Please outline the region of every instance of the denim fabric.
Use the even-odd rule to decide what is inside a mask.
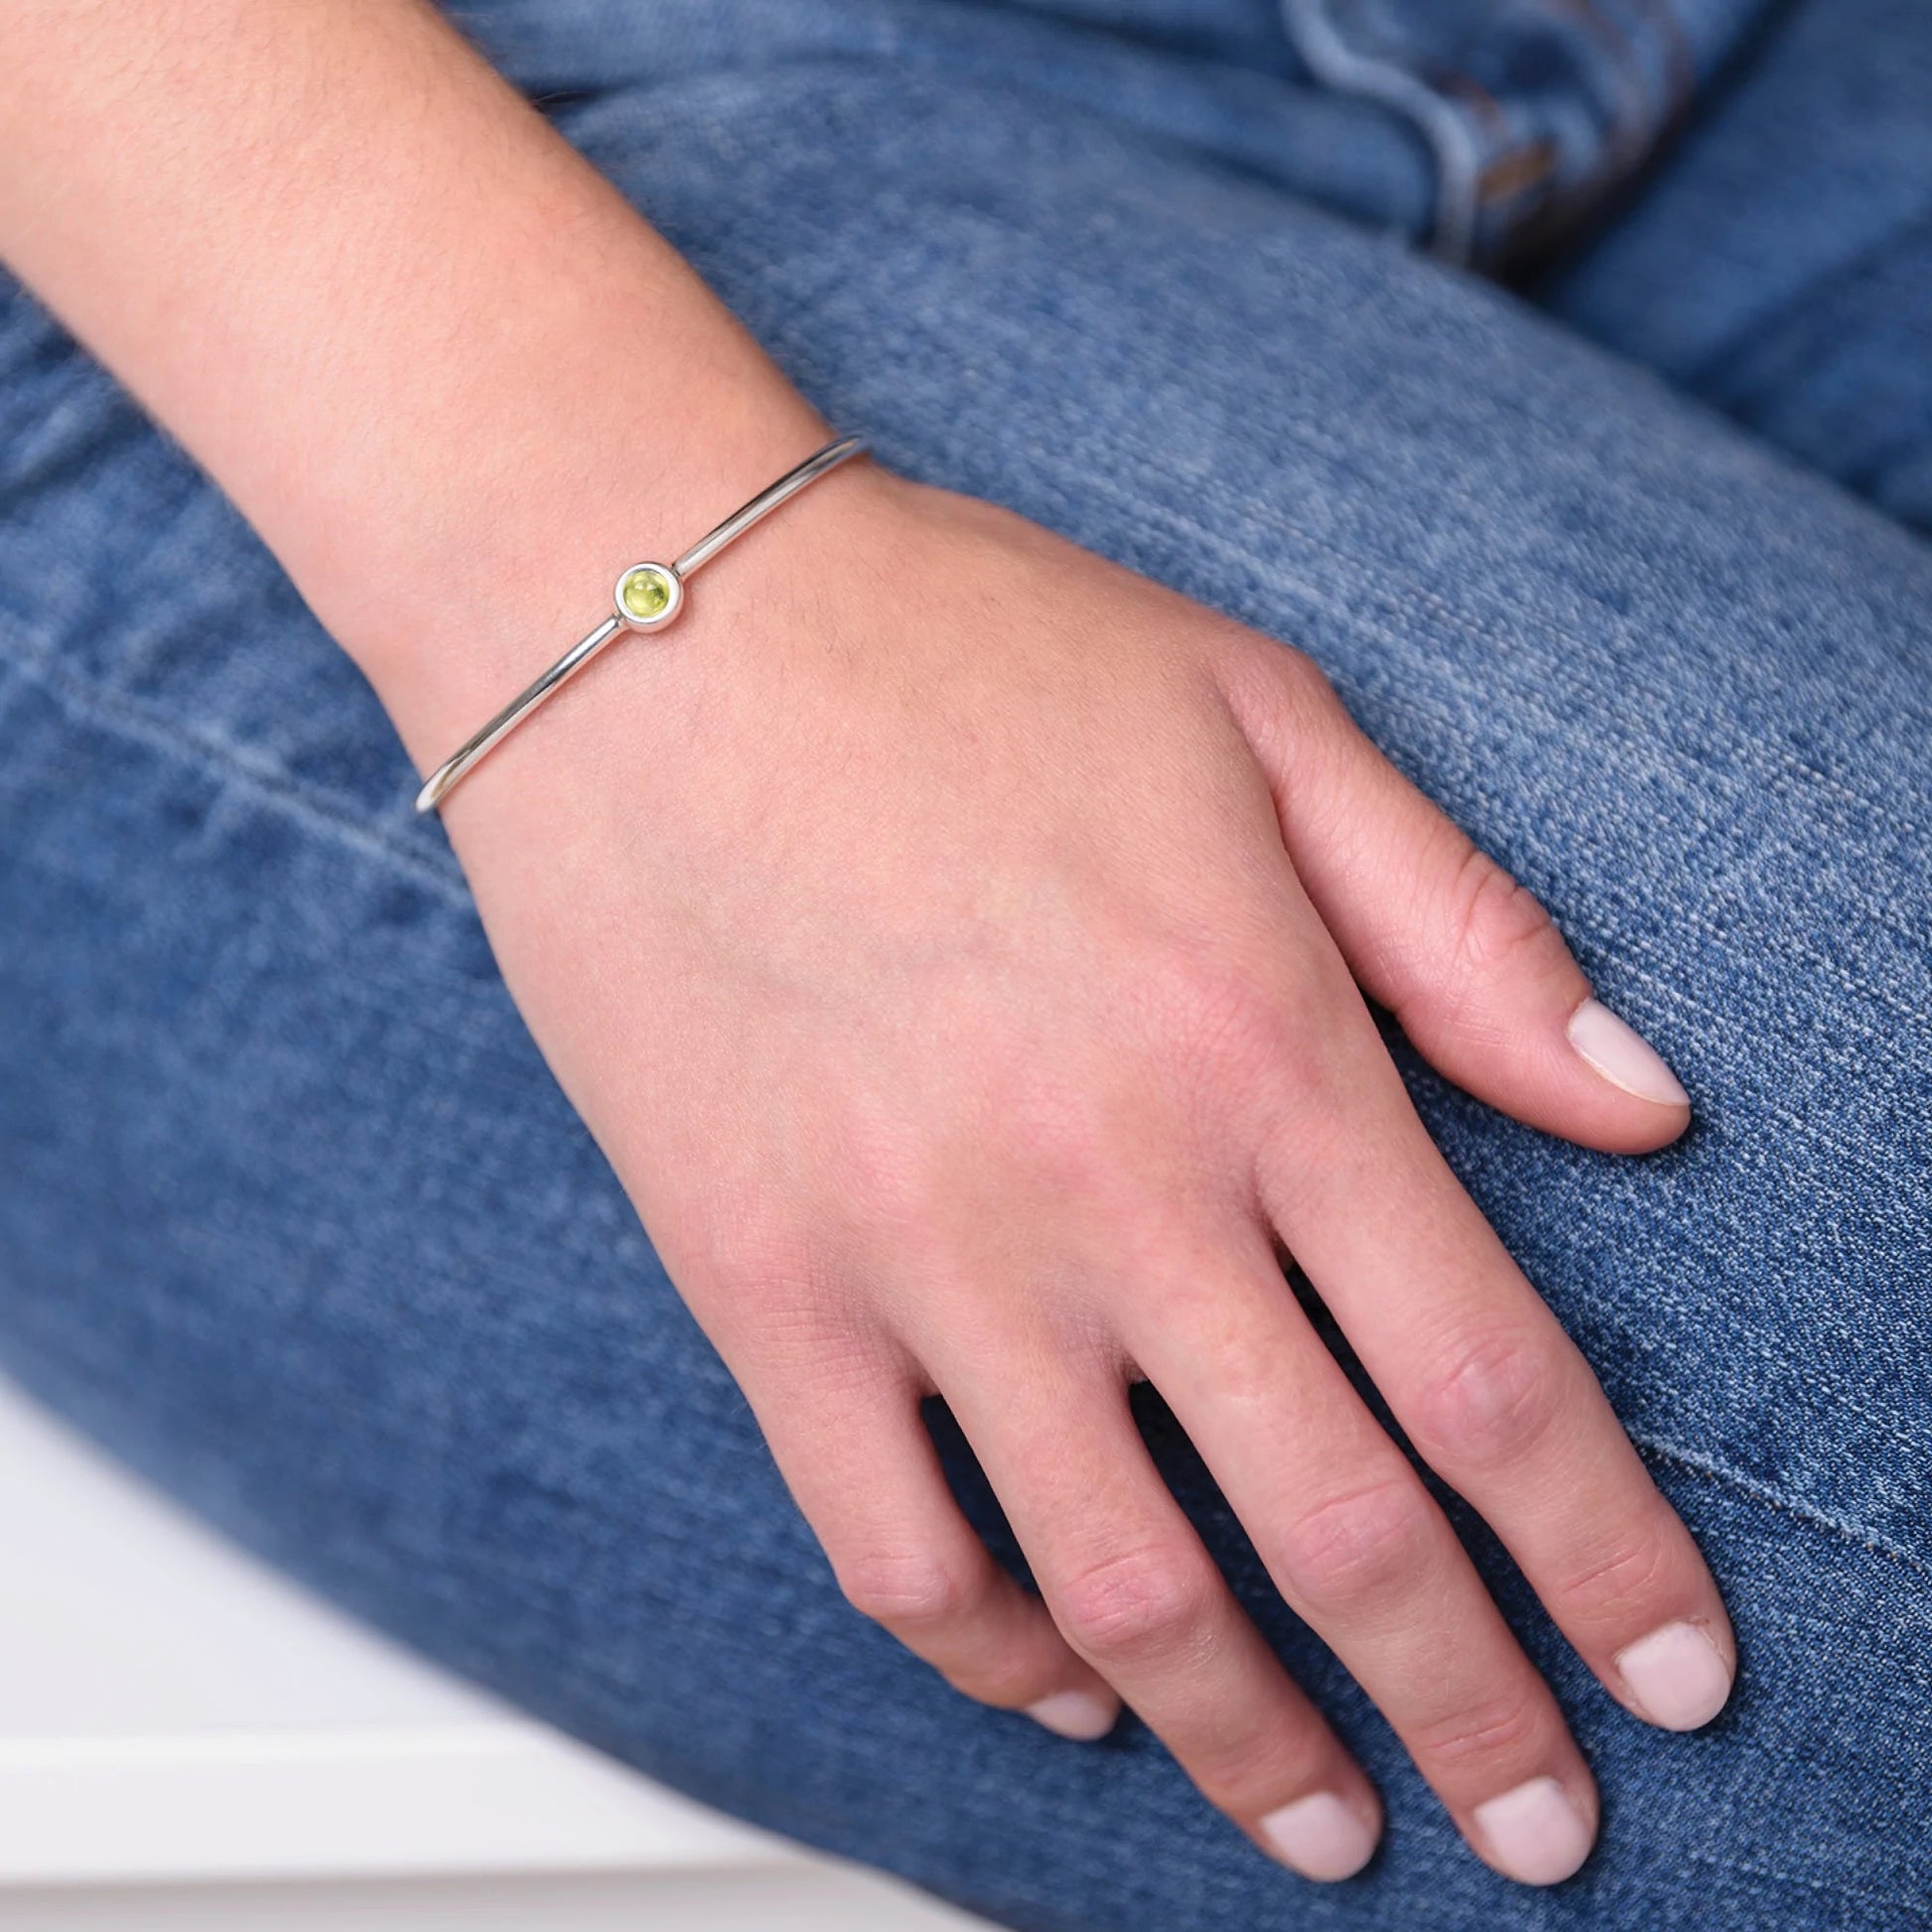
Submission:
[[[463,18],[693,258],[836,423],[868,429],[896,467],[996,498],[1312,652],[1376,742],[1549,903],[1606,999],[1660,1044],[1696,1098],[1694,1131],[1661,1157],[1618,1162],[1538,1137],[1455,1093],[1395,1044],[1427,1123],[1584,1350],[1726,1590],[1743,1660],[1734,1703],[1705,1733],[1665,1736],[1617,1711],[1569,1654],[1489,1536],[1450,1500],[1479,1565],[1562,1700],[1605,1792],[1603,1843],[1577,1879],[1535,1893],[1477,1864],[1348,1678],[1285,1609],[1157,1395],[1135,1397],[1148,1442],[1247,1605],[1386,1792],[1389,1839],[1361,1879],[1318,1889],[1274,1866],[1203,1803],[1142,1725],[1085,1748],[965,1701],[843,1603],[738,1394],[513,1013],[441,831],[407,812],[414,777],[372,696],[223,500],[24,295],[0,306],[0,1356],[23,1380],[247,1544],[423,1649],[679,1787],[1034,1932],[1608,1927],[1647,1932],[1932,1926],[1932,549],[1901,524],[1515,297],[1434,263],[1334,212],[1326,183],[1427,185],[1371,137],[1296,193],[1293,65],[1246,58],[1247,8],[1202,8],[1222,43],[1033,13],[942,5],[500,0]],[[948,1468],[997,1549],[1018,1560],[970,1456],[935,1404]],[[1355,100],[1324,109],[1365,130],[1382,111]],[[1283,151],[1261,165],[1273,86]]]
[[[1614,224],[1532,281],[1540,300],[1601,341],[1644,361],[1923,530],[1932,531],[1932,11],[1923,0],[1835,0],[1798,9],[1740,71]]]
[[[1644,162],[1746,30],[1768,11],[1767,0],[1283,0],[1283,15],[1311,71],[1344,91],[1380,101],[1412,120],[1435,154],[1439,189],[1432,241],[1449,258],[1495,260],[1537,233],[1568,223]]]

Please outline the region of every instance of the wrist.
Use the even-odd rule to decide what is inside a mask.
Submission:
[[[463,787],[455,822],[492,816],[477,793],[512,800],[513,818],[530,810],[529,787],[593,807],[583,790],[660,786],[667,813],[701,794],[720,758],[717,706],[738,707],[793,678],[787,656],[824,649],[834,638],[832,586],[892,544],[893,505],[914,487],[863,459],[840,467],[776,507],[691,578],[684,612],[665,629],[618,633],[580,674],[493,746]],[[757,439],[766,452],[701,500],[697,492],[668,514],[644,512],[626,487],[587,495],[581,487],[515,527],[513,544],[492,545],[486,590],[457,607],[426,611],[411,636],[391,627],[389,645],[358,653],[421,771],[435,767],[610,614],[614,580],[625,566],[648,559],[667,563],[829,440],[815,419],[777,455],[774,434]]]
[[[613,355],[609,375],[573,400],[557,395],[540,434],[507,437],[485,452],[466,448],[461,464],[384,490],[384,514],[369,518],[369,538],[317,561],[298,581],[318,615],[369,678],[420,764],[434,764],[606,615],[618,571],[640,560],[673,558],[760,488],[831,438],[832,431],[768,366],[747,369],[703,400],[662,401],[648,376]],[[802,503],[789,505],[706,575],[697,609],[715,607],[720,586],[779,546],[773,527],[800,515]]]
[[[417,758],[435,760],[587,626],[621,564],[683,545],[830,435],[729,312],[613,187],[549,128],[426,4],[375,7],[335,0],[289,9],[225,0],[150,4],[110,3],[1,17],[0,251],[205,467],[271,548],[319,617],[377,684]]]

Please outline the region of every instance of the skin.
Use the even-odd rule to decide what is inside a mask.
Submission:
[[[814,487],[704,575],[674,629],[616,649],[465,782],[444,814],[508,983],[537,1040],[631,1195],[673,1279],[745,1390],[846,1594],[972,1698],[1082,1728],[1131,1703],[1227,1816],[1276,1857],[1263,1819],[1310,1794],[1332,1793],[1368,1845],[1381,1825],[1377,1795],[1243,1614],[1151,1463],[1128,1415],[1127,1384],[1153,1380],[1204,1454],[1284,1594],[1376,1699],[1479,1857],[1533,1882],[1563,1875],[1594,1834],[1596,1791],[1561,1717],[1433,1501],[1310,1327],[1283,1280],[1278,1243],[1313,1280],[1422,1455],[1490,1522],[1610,1696],[1645,1715],[1615,1660],[1634,1640],[1681,1621],[1735,1656],[1717,1587],[1563,1331],[1449,1173],[1412,1108],[1363,997],[1385,1004],[1444,1074],[1526,1123],[1614,1154],[1667,1144],[1689,1116],[1604,1079],[1565,1035],[1589,987],[1543,910],[1383,760],[1306,656],[1001,511],[859,464]],[[226,488],[377,690],[425,770],[587,625],[618,567],[692,537],[831,433],[646,222],[416,0],[20,0],[0,22],[0,252]],[[1043,1595],[1000,1572],[954,1505],[917,1411],[932,1391],[950,1403],[1012,1518]],[[1552,1778],[1581,1822],[1577,1848],[1541,1864],[1495,1840],[1476,1807]]]

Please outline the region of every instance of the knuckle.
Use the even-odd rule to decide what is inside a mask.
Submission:
[[[1317,952],[1278,947],[1267,957],[1260,946],[1229,934],[1220,953],[1173,961],[1154,977],[1160,1045],[1168,1094],[1186,1096],[1195,1119],[1209,1120],[1241,1108],[1264,1146],[1277,1146],[1300,1168],[1324,1155],[1350,1086],[1351,1041],[1345,1022],[1337,1019],[1334,984]]]
[[[1186,1279],[1164,1289],[1164,1314],[1186,1329],[1195,1380],[1203,1398],[1231,1419],[1267,1418],[1276,1413],[1295,1387],[1304,1337],[1271,1307],[1263,1311],[1229,1293],[1224,1281]]]
[[[1315,1612],[1345,1613],[1369,1598],[1392,1591],[1421,1573],[1438,1534],[1433,1509],[1425,1490],[1406,1471],[1323,1503],[1287,1527],[1280,1556],[1293,1586]]]
[[[1457,1769],[1520,1761],[1535,1754],[1547,1722],[1546,1712],[1538,1700],[1520,1690],[1484,1699],[1415,1726],[1410,1740],[1418,1758],[1426,1757],[1436,1766]]]
[[[1304,651],[1269,638],[1263,641],[1264,658],[1285,706],[1291,725],[1301,731],[1329,730],[1351,724],[1333,683],[1315,661]]]
[[[1471,844],[1458,867],[1449,894],[1448,912],[1452,952],[1470,975],[1488,975],[1557,938],[1553,920],[1541,901],[1489,856]]]
[[[1266,1700],[1257,1700],[1251,1707],[1218,1710],[1211,1736],[1191,1744],[1184,1754],[1184,1769],[1207,1800],[1239,1821],[1251,1815],[1279,1793],[1285,1782],[1299,1782],[1318,1752],[1312,1737],[1284,1734],[1282,1725],[1265,1717]]]
[[[1618,1625],[1639,1619],[1639,1613],[1665,1593],[1672,1566],[1671,1541],[1658,1524],[1648,1521],[1625,1528],[1599,1548],[1585,1565],[1559,1580],[1552,1592],[1552,1610],[1562,1624]]]
[[[1335,688],[1313,659],[1305,652],[1241,624],[1229,623],[1223,633],[1228,647],[1220,659],[1222,687],[1248,730],[1280,745],[1306,738],[1311,731],[1331,730],[1344,714]]]
[[[848,1602],[862,1614],[905,1639],[927,1636],[961,1621],[973,1611],[978,1593],[973,1582],[925,1551],[878,1549],[860,1552],[835,1565],[838,1584]]]
[[[1568,1379],[1555,1352],[1532,1334],[1509,1328],[1498,1328],[1459,1339],[1443,1362],[1420,1382],[1403,1418],[1413,1441],[1431,1462],[1484,1470],[1511,1462],[1533,1449],[1548,1434],[1565,1407]]]
[[[1224,954],[1190,950],[1180,952],[1142,981],[1153,989],[1165,1036],[1194,1062],[1206,1061],[1218,1068],[1264,1066],[1290,1048],[1294,1030],[1282,1005],[1231,946]]]
[[[780,1298],[807,1300],[822,1276],[822,1266],[808,1239],[790,1227],[750,1210],[740,1214],[721,1209],[714,1225],[700,1225],[695,1244],[709,1282],[734,1299],[770,1293]]]
[[[914,1237],[926,1225],[930,1207],[930,1184],[913,1138],[902,1127],[882,1127],[849,1119],[838,1122],[831,1137],[833,1158],[826,1163],[826,1183],[834,1222],[865,1240],[893,1242]]]
[[[690,1296],[711,1335],[741,1366],[755,1363],[761,1376],[832,1399],[877,1391],[897,1373],[893,1347],[872,1324],[852,1292],[852,1278],[838,1256],[808,1238],[742,1236],[704,1253],[692,1271]]]
[[[942,1673],[953,1687],[965,1696],[990,1707],[1007,1710],[1021,1709],[1043,1694],[1039,1661],[1028,1653],[985,1645],[969,1657],[951,1665]]]
[[[999,1098],[990,1118],[997,1120],[997,1141],[1033,1181],[1062,1195],[1083,1198],[1103,1191],[1113,1171],[1100,1114],[1091,1095],[1071,1082],[1048,1078],[1037,1065],[1022,1069],[989,1070],[988,1086]]]
[[[1194,1645],[1208,1623],[1217,1580],[1205,1564],[1163,1549],[1145,1548],[1117,1553],[1066,1578],[1058,1590],[1060,1620],[1071,1642],[1093,1656],[1123,1663],[1173,1654]]]

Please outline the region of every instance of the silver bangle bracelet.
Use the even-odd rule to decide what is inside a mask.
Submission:
[[[685,581],[750,528],[818,479],[868,449],[864,437],[846,437],[828,444],[759,493],[668,565],[648,561],[627,567],[616,581],[613,613],[477,732],[426,780],[415,800],[418,814],[434,811],[480,760],[621,632],[659,630],[672,621],[683,608]]]

